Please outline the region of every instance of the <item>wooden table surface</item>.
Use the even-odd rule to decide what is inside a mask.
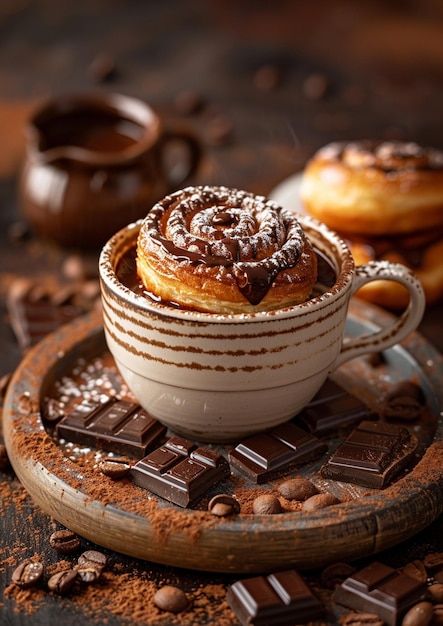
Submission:
[[[314,151],[331,140],[370,138],[404,139],[443,148],[443,8],[438,1],[400,2],[338,0],[260,3],[249,0],[205,0],[156,2],[105,0],[83,2],[3,1],[0,13],[0,377],[14,371],[23,355],[9,324],[5,301],[6,288],[15,277],[59,272],[61,261],[73,252],[43,242],[26,230],[17,197],[17,176],[24,153],[23,126],[35,104],[48,96],[76,92],[119,92],[145,99],[162,115],[167,125],[184,125],[194,130],[204,146],[204,160],[194,182],[200,184],[221,184],[267,195],[281,181],[301,170]],[[46,541],[57,524],[36,507],[10,471],[0,471],[0,624],[54,624],[115,625],[147,623],[109,610],[99,615],[49,594],[33,609],[6,594],[14,562],[39,553],[53,563],[55,558]],[[164,568],[111,553],[108,558],[120,573],[135,573],[155,581],[174,580],[192,591],[207,585],[226,585],[233,578]],[[443,551],[441,518],[415,538],[383,555],[384,560],[399,566],[430,551]],[[419,331],[438,349],[443,351],[442,303],[427,309]],[[181,97],[190,91],[203,105],[192,114],[183,110]],[[93,264],[99,252],[74,251]],[[225,624],[237,622],[226,608]],[[203,612],[198,623],[211,623],[211,619]],[[180,623],[171,617],[157,623]],[[95,547],[84,541],[84,548]]]

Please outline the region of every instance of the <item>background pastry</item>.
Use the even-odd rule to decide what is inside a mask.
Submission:
[[[357,264],[363,264],[375,259],[383,259],[404,264],[415,272],[423,284],[428,304],[443,298],[443,158],[443,152],[433,148],[424,148],[415,143],[398,141],[380,142],[367,140],[352,142],[335,142],[320,149],[307,164],[302,178],[301,197],[306,212],[325,223],[344,237],[350,246]],[[408,296],[404,288],[392,282],[380,281],[366,286],[358,292],[359,296],[391,309],[402,308],[407,304]]]
[[[187,188],[168,196],[154,206],[145,219],[140,230],[137,248],[137,271],[146,290],[163,300],[177,303],[181,306],[216,313],[243,313],[277,309],[303,302],[310,297],[317,278],[317,256],[295,215],[263,197],[242,191],[219,187],[204,186]]]

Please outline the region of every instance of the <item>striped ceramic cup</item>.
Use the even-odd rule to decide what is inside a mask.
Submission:
[[[371,352],[383,350],[401,341],[419,325],[425,306],[425,297],[420,283],[406,267],[382,261],[356,267],[348,247],[334,232],[310,217],[300,216],[299,220],[315,248],[328,260],[335,273],[333,284],[302,304],[273,311],[250,314],[214,314],[180,309],[152,300],[133,288],[121,273],[130,274],[135,245],[141,222],[131,224],[114,235],[102,250],[99,263],[106,340],[120,373],[139,403],[155,417],[177,433],[203,441],[217,442],[231,441],[274,426],[291,418],[309,402],[332,371],[347,360]],[[343,339],[350,298],[364,284],[379,279],[396,280],[410,290],[409,308],[388,327],[365,336]]]

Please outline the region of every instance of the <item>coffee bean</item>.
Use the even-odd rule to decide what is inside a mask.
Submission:
[[[443,552],[441,553],[432,553],[427,555],[423,560],[425,567],[432,572],[437,571],[443,568]]]
[[[22,588],[27,588],[36,585],[43,576],[43,564],[37,561],[25,560],[19,564],[12,574],[12,582]]]
[[[125,459],[115,458],[103,458],[99,463],[99,468],[102,473],[110,478],[114,480],[119,480],[125,477],[129,474],[131,468],[131,464]]]
[[[438,604],[434,605],[433,611],[432,622],[432,626],[439,626],[443,625],[443,604]]]
[[[175,101],[175,106],[178,112],[183,115],[193,115],[199,112],[203,109],[204,105],[204,100],[203,96],[199,93],[191,89],[185,89],[177,94]]]
[[[338,504],[341,502],[334,495],[327,493],[321,493],[310,497],[304,502],[302,506],[302,510],[308,512],[316,510],[325,508],[332,505]]]
[[[359,612],[350,612],[339,621],[344,626],[384,626],[384,622],[378,615],[369,613]]]
[[[335,563],[330,565],[323,570],[321,574],[321,584],[328,589],[334,590],[336,586],[342,583],[346,579],[350,576],[354,574],[356,570],[352,565],[345,563]]]
[[[100,577],[107,561],[106,556],[102,553],[94,550],[90,550],[83,553],[78,559],[78,563],[75,568],[82,582],[90,584],[97,581]]]
[[[6,448],[3,444],[0,444],[0,470],[3,470],[9,467],[9,459]]]
[[[116,62],[113,56],[107,53],[102,52],[93,59],[88,69],[88,73],[95,82],[99,83],[103,83],[113,79],[117,74],[117,69]]]
[[[385,397],[384,401],[385,405],[384,411],[385,419],[405,421],[413,421],[418,419],[421,415],[423,407],[426,403],[426,399],[423,390],[415,383],[411,381],[402,381],[393,385]]]
[[[233,132],[233,125],[228,117],[220,113],[210,119],[207,124],[205,135],[207,143],[212,146],[218,146],[227,144],[231,140]]]
[[[311,100],[319,100],[325,97],[329,89],[329,82],[326,76],[322,74],[318,73],[313,73],[306,78],[303,84],[303,93],[305,97]]]
[[[423,562],[420,560],[414,560],[402,568],[401,567],[401,571],[411,577],[422,582],[426,583],[428,577],[426,569]]]
[[[264,92],[274,90],[279,84],[281,80],[281,75],[279,69],[275,66],[271,64],[265,64],[257,69],[254,75],[254,84],[259,90]]]
[[[100,577],[102,573],[102,569],[92,564],[86,563],[84,564],[75,566],[75,569],[79,577],[83,583],[90,584],[96,582]]]
[[[289,479],[280,484],[278,488],[279,493],[288,500],[305,501],[310,497],[318,493],[318,489],[309,479],[302,477],[298,477]]]
[[[216,516],[221,517],[228,516],[234,514],[238,514],[240,511],[240,505],[238,501],[232,496],[225,494],[218,494],[211,499],[208,504],[208,511],[212,514]]]
[[[443,583],[443,569],[433,573],[433,579],[434,583]]]
[[[433,616],[433,606],[431,602],[420,602],[411,608],[404,616],[402,622],[401,621],[402,626],[427,626],[430,622]]]
[[[255,498],[253,502],[253,510],[254,514],[262,515],[269,514],[278,514],[282,512],[282,508],[279,499],[275,495],[271,494],[264,494]]]
[[[94,550],[88,550],[81,554],[78,559],[78,565],[88,564],[92,564],[103,569],[106,566],[107,560],[106,556],[101,552]]]
[[[68,569],[58,572],[50,577],[47,584],[49,590],[60,595],[65,595],[73,586],[75,582],[79,576],[78,572],[74,569]]]
[[[429,586],[428,591],[431,598],[432,602],[436,603],[443,603],[443,583],[436,583]]]
[[[179,613],[187,609],[190,605],[190,600],[182,589],[171,585],[165,585],[156,591],[153,601],[155,605],[162,610],[174,613]]]
[[[76,534],[70,530],[66,529],[67,530],[59,530],[52,533],[49,539],[50,546],[58,552],[62,554],[68,554],[73,552],[77,550],[80,546],[80,540]]]

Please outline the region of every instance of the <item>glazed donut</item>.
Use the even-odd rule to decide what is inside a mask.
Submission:
[[[336,142],[328,145],[318,151],[307,164],[303,174],[300,193],[302,202],[307,212],[333,229],[343,233],[371,235],[399,235],[406,233],[425,231],[443,226],[443,152],[432,148],[422,148],[418,144],[397,141],[381,142],[367,140],[355,142]]]
[[[317,257],[295,214],[262,197],[243,191],[221,187],[202,186],[186,188],[168,196],[154,206],[143,221],[137,241],[137,273],[147,292],[164,301],[175,303],[183,307],[215,313],[247,313],[279,309],[306,301],[310,297],[317,278]]]
[[[359,242],[347,242],[355,260],[356,265],[362,265],[374,260],[385,260],[395,263],[400,263],[408,267],[414,272],[421,282],[426,295],[427,305],[433,304],[443,298],[443,237],[428,246],[414,251],[414,263],[410,262],[411,255],[391,248],[378,255],[373,246]],[[368,283],[357,292],[358,297],[392,310],[404,309],[409,301],[408,290],[397,282],[384,280]]]

